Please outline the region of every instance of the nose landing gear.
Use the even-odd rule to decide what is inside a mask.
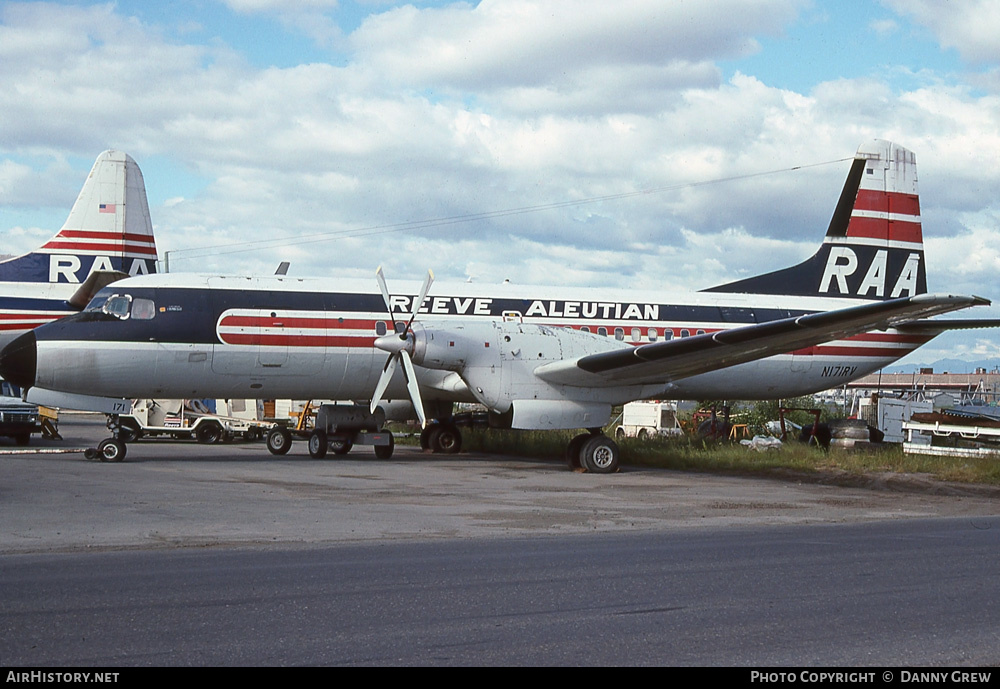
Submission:
[[[103,462],[123,462],[127,454],[127,447],[125,441],[131,429],[124,428],[118,414],[109,415],[108,426],[112,433],[112,437],[101,441],[96,448],[89,448],[84,452],[86,459],[97,459]]]

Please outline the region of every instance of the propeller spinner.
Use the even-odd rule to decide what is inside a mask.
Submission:
[[[395,332],[376,339],[374,343],[375,347],[389,354],[371,400],[370,412],[374,412],[400,361],[410,398],[422,427],[426,426],[426,419],[411,356],[413,345],[413,337],[410,328],[434,280],[433,272],[430,270],[418,296],[412,304],[412,313],[404,327],[396,329],[391,302],[381,265],[376,272],[376,278]]]

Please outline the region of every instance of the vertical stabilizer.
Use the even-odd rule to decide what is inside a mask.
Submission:
[[[99,155],[62,229],[50,240],[34,252],[0,262],[0,282],[27,282],[77,284],[82,283],[93,273],[135,275],[155,272],[157,256],[143,178],[138,166],[132,158],[125,153],[109,150]]]
[[[927,292],[915,157],[909,150],[887,141],[875,140],[862,145],[858,150],[821,247],[811,258],[795,266],[712,288],[704,291],[767,294],[780,294],[887,299]]]

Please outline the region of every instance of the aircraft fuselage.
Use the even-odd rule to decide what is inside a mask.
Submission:
[[[306,397],[368,399],[376,383],[386,354],[373,347],[375,339],[393,330],[380,295],[361,281],[281,278],[242,278],[160,274],[120,281],[102,291],[88,310],[47,327],[37,342],[38,386],[74,393],[128,397]],[[581,330],[634,345],[716,331],[864,303],[857,299],[700,293],[677,295],[651,292],[438,283],[418,313],[417,326],[508,320]],[[613,404],[641,397],[659,396],[683,399],[787,397],[826,389],[883,367],[929,340],[930,336],[889,331],[865,334],[662,384],[594,389],[593,397]],[[474,396],[447,372],[417,368],[425,399],[474,400]],[[410,313],[415,287],[407,284],[390,298],[395,316],[402,321]],[[96,309],[116,294],[130,311],[124,318]],[[538,366],[564,357],[560,350],[517,353],[537,358]],[[388,397],[406,398],[401,379],[389,387]],[[503,352],[504,342],[490,343]]]

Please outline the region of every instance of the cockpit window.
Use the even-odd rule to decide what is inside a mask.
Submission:
[[[141,298],[136,298],[132,300],[131,313],[131,318],[141,320],[149,320],[153,318],[155,314],[155,305],[152,300]]]
[[[131,299],[130,295],[113,295],[106,302],[102,310],[108,314],[123,320],[128,318],[130,309]]]
[[[84,312],[89,312],[102,313],[104,305],[107,301],[107,297],[102,295],[94,297],[84,310]]]
[[[151,300],[143,298],[134,298],[130,295],[115,294],[109,297],[100,297],[93,299],[84,312],[104,314],[122,320],[126,320],[130,318],[141,320],[149,320],[155,317],[155,303]]]

